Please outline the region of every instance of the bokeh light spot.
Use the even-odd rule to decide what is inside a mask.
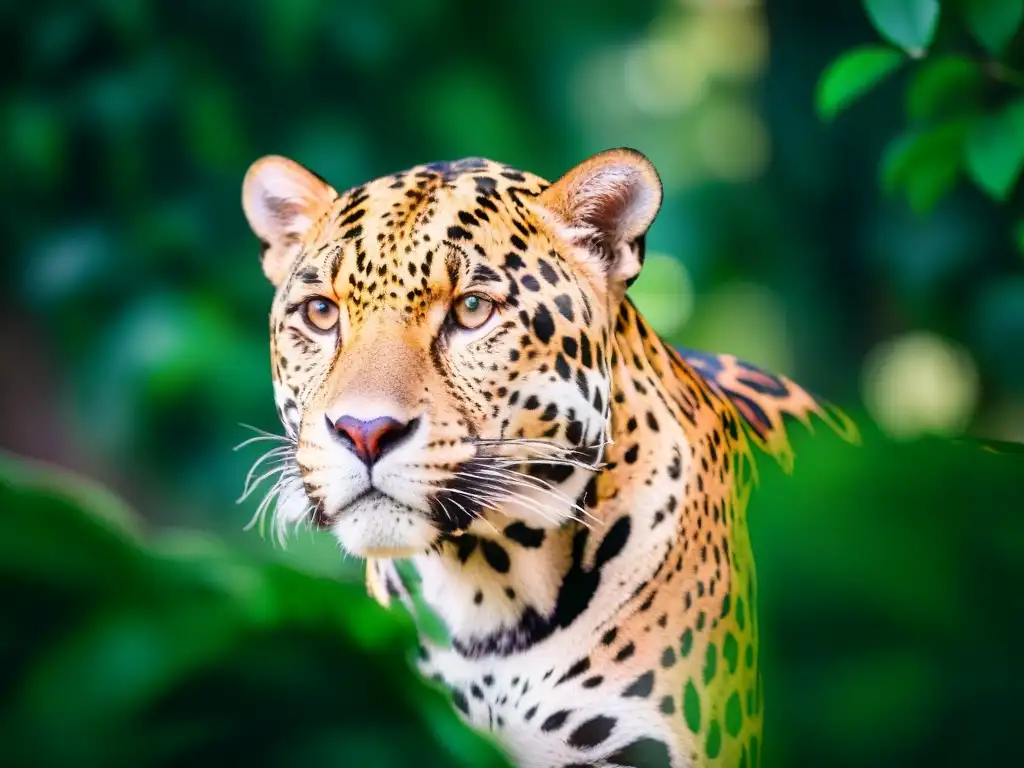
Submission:
[[[630,289],[629,293],[644,316],[657,332],[669,336],[679,331],[689,319],[693,309],[694,297],[693,286],[685,266],[679,259],[664,253],[648,252],[640,276]]]
[[[724,97],[707,104],[695,118],[695,132],[694,139],[698,156],[701,162],[711,176],[728,181],[740,181],[754,178],[764,170],[769,158],[769,141],[765,128],[753,107],[745,100]]]
[[[974,413],[979,398],[979,377],[973,359],[965,350],[952,342],[929,332],[911,332],[879,345],[869,354],[864,363],[862,382],[865,405],[880,427],[892,437],[906,439],[926,434],[956,435],[965,429]]]

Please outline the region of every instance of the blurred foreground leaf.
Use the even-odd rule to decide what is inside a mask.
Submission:
[[[450,632],[446,623],[429,604],[423,596],[421,588],[421,580],[419,574],[409,561],[405,560],[395,560],[398,575],[407,594],[411,596],[412,606],[411,617],[422,635],[436,645],[443,648],[447,648],[451,646]],[[404,610],[404,604],[396,600],[394,607],[400,610]]]
[[[375,604],[359,585],[341,583],[243,555],[210,537],[182,531],[145,547],[125,531],[123,508],[104,494],[5,457],[0,464],[0,760],[7,766],[207,765],[228,762],[248,765],[459,766],[507,766],[489,739],[463,726],[445,693],[422,680],[409,664],[417,642],[412,622]]]
[[[125,503],[105,488],[86,478],[65,470],[58,470],[40,462],[31,461],[0,450],[0,476],[11,488],[60,499],[77,506],[81,512],[93,515],[106,522],[114,524],[124,533],[138,535],[141,531],[141,521]]]

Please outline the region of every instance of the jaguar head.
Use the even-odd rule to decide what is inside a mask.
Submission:
[[[317,175],[282,157],[266,157],[251,165],[243,184],[243,209],[263,248],[262,267],[275,290],[270,323],[273,379],[279,415],[288,437],[276,515],[279,531],[308,520],[331,530],[347,551],[358,556],[405,556],[427,550],[441,538],[511,518],[539,527],[556,527],[581,514],[579,500],[594,474],[608,431],[614,328],[619,304],[643,262],[644,236],[661,203],[661,185],[652,164],[636,151],[621,149],[599,153],[552,183],[494,162],[476,159],[424,165],[338,193]]]

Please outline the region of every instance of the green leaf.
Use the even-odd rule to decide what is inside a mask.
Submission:
[[[1003,53],[1006,47],[1015,35],[1024,16],[1024,0],[968,0],[963,10],[967,26],[975,38],[992,54],[997,56]]]
[[[137,537],[141,534],[142,522],[133,510],[121,499],[104,487],[87,478],[71,471],[0,450],[0,483],[22,493],[46,495],[75,506],[121,534]]]
[[[451,639],[447,625],[422,595],[420,588],[421,578],[413,563],[407,560],[394,560],[399,579],[412,600],[412,612],[414,620],[422,635],[437,646],[447,648],[451,646]]]
[[[928,212],[955,186],[959,164],[957,158],[947,158],[923,165],[907,178],[905,193],[909,204],[914,213],[923,214]]]
[[[977,119],[971,127],[966,143],[966,165],[969,175],[982,190],[999,202],[1007,199],[1024,167],[1024,100],[1018,100],[996,112]]]
[[[907,113],[912,120],[923,120],[958,115],[975,108],[979,100],[983,81],[981,72],[975,63],[961,56],[944,56],[929,59],[921,64],[913,74],[907,89]]]
[[[938,0],[864,0],[864,6],[872,23],[881,35],[893,43],[901,47],[914,57],[922,56],[934,37],[940,12]]]
[[[816,105],[819,115],[825,119],[831,119],[858,98],[865,94],[900,67],[905,59],[901,53],[891,48],[880,46],[863,46],[844,52],[825,69],[818,82],[816,94]]]
[[[902,190],[914,212],[923,214],[930,210],[955,185],[963,154],[963,145],[969,124],[964,120],[955,120],[932,128],[905,133],[893,140],[885,150],[880,168],[882,188],[890,195]]]
[[[1024,254],[1024,219],[1016,224],[1014,231],[1014,239],[1019,250]]]

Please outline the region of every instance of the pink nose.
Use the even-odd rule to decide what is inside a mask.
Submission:
[[[384,453],[394,447],[412,432],[418,420],[403,423],[389,417],[379,417],[366,422],[350,416],[342,416],[332,423],[328,417],[328,423],[345,445],[357,455],[365,463],[372,466]]]

